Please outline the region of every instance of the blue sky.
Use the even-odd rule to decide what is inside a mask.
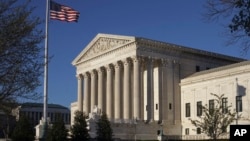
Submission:
[[[78,23],[70,23],[54,20],[50,20],[49,25],[49,55],[53,57],[49,64],[48,101],[49,103],[60,104],[69,108],[71,103],[77,100],[77,89],[76,68],[71,63],[73,60],[84,48],[98,33],[115,34],[122,35],[143,37],[185,46],[204,50],[247,59],[248,56],[241,56],[239,47],[233,46],[226,47],[225,44],[226,38],[222,34],[225,30],[222,26],[216,23],[207,23],[202,20],[201,14],[205,12],[203,5],[205,1],[203,0],[54,0],[58,3],[69,6],[80,12],[80,17]],[[32,5],[37,6],[33,14],[40,17],[45,20],[45,10],[46,0],[32,0]],[[43,95],[43,86],[36,90]],[[44,43],[40,46],[44,48]],[[37,102],[43,102],[42,98],[41,100]],[[41,28],[45,27],[44,23]]]

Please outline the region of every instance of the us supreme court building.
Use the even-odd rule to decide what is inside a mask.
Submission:
[[[139,37],[105,34],[98,34],[93,39],[73,61],[72,63],[76,68],[76,74],[78,85],[77,101],[71,104],[72,119],[74,119],[74,111],[79,110],[87,114],[99,111],[99,113],[105,112],[110,120],[114,134],[114,138],[125,139],[136,139],[140,140],[157,139],[157,135],[161,132],[170,139],[186,139],[182,136],[196,136],[197,133],[191,130],[194,129],[185,115],[186,111],[185,103],[191,103],[191,116],[193,115],[192,110],[196,111],[197,93],[196,88],[199,88],[198,92],[204,93],[204,88],[213,90],[212,86],[215,82],[207,83],[203,83],[201,90],[199,84],[198,86],[194,78],[198,77],[200,81],[211,80],[206,78],[200,79],[201,76],[208,76],[212,71],[214,76],[209,75],[209,78],[216,79],[217,74],[220,69],[216,71],[211,70],[244,61],[243,59],[192,48]],[[199,95],[204,104],[209,100],[208,91],[205,92],[206,99],[201,95]],[[236,81],[233,77],[230,86],[234,88]],[[216,88],[220,85],[216,84]],[[233,103],[236,101],[232,99]]]

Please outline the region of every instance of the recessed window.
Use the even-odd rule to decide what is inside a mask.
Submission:
[[[227,98],[222,98],[222,113],[227,113],[228,111],[228,106],[227,108],[228,102]]]
[[[203,102],[199,101],[197,103],[197,116],[201,116],[202,114],[202,103]]]
[[[185,131],[185,135],[189,135],[189,128],[186,128]]]
[[[158,110],[158,104],[156,104],[156,110]]]
[[[185,107],[186,111],[186,117],[190,117],[190,103],[186,103],[186,109]]]
[[[236,112],[242,112],[242,96],[236,96]]]
[[[169,110],[173,109],[172,108],[172,104],[170,102],[169,104]]]
[[[209,100],[209,112],[212,113],[214,109],[215,103],[214,105],[214,100]]]
[[[197,134],[201,134],[201,128],[197,128]]]
[[[196,68],[196,72],[199,72],[200,70],[200,66],[197,65]]]

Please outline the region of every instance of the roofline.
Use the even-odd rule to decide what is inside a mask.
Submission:
[[[35,107],[42,107],[45,105],[42,103],[35,103],[31,102],[28,102],[20,104],[20,106]],[[54,104],[50,103],[49,105],[48,103],[48,108],[52,108],[63,109],[68,109],[68,110],[70,109],[66,107],[58,104]]]
[[[78,64],[77,62],[83,55],[98,39],[102,37],[113,38],[111,37],[115,38],[119,37],[120,38],[129,38],[134,39],[135,43],[139,45],[152,46],[157,46],[172,49],[170,50],[175,50],[181,53],[189,53],[193,54],[209,56],[232,61],[236,62],[245,61],[245,59],[240,58],[232,56],[226,55],[208,51],[203,50],[189,47],[175,44],[165,42],[151,39],[146,38],[142,37],[128,36],[122,35],[108,34],[98,33],[89,43],[71,63],[74,67],[75,66]]]
[[[228,55],[217,53],[209,51],[198,49],[186,46],[180,45],[175,44],[161,41],[155,40],[150,39],[141,37],[136,37],[136,42],[141,43],[145,43],[145,41],[149,44],[159,45],[159,46],[161,45],[166,46],[172,49],[173,50],[174,50],[184,53],[190,53],[203,55],[216,57],[217,58],[223,58],[227,60],[232,60],[240,62],[241,61],[246,61],[246,59],[241,58]]]
[[[237,63],[232,64],[224,66],[211,69],[198,72],[195,73],[181,80],[180,85],[185,85],[191,83],[200,81],[200,79],[205,80],[207,79],[205,78],[207,74],[210,74],[219,72],[227,70],[233,69],[237,67],[241,67],[245,66],[250,65],[250,61],[248,60],[249,61],[244,61]],[[214,79],[218,77],[222,77],[220,76],[214,75],[214,77],[213,78],[209,77],[210,79]],[[228,72],[228,73],[223,74],[223,76],[226,75],[231,74],[229,75],[233,74],[232,72]],[[247,70],[243,70],[244,72]],[[200,78],[198,77],[202,77],[202,78]],[[203,77],[201,76],[205,76]]]

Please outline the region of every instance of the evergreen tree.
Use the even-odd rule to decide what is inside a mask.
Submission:
[[[65,126],[63,119],[62,120],[61,116],[57,116],[57,120],[53,123],[52,127],[48,129],[48,134],[46,138],[46,141],[66,141],[67,139],[68,131]]]
[[[75,113],[74,122],[73,126],[71,128],[71,137],[72,141],[86,141],[90,140],[90,136],[88,132],[87,126],[86,117],[83,112],[77,111]]]
[[[97,124],[96,127],[97,137],[96,137],[98,141],[112,141],[113,131],[111,127],[111,125],[108,119],[106,114],[104,112],[101,116],[101,117],[96,124]]]
[[[227,128],[235,119],[236,121],[236,112],[232,112],[229,108],[232,106],[223,105],[222,102],[224,95],[219,96],[215,94],[210,94],[216,97],[215,102],[216,105],[214,107],[209,109],[208,105],[202,106],[203,111],[202,112],[202,116],[198,117],[200,119],[198,120],[194,120],[190,119],[192,124],[196,127],[200,129],[202,130],[200,131],[206,134],[206,135],[214,140],[218,139],[221,135],[226,133],[227,132]]]
[[[15,126],[11,139],[12,137],[12,141],[32,141],[36,138],[34,138],[35,134],[34,129],[29,122],[28,118],[25,116],[20,116],[20,117],[16,125],[16,128]]]

